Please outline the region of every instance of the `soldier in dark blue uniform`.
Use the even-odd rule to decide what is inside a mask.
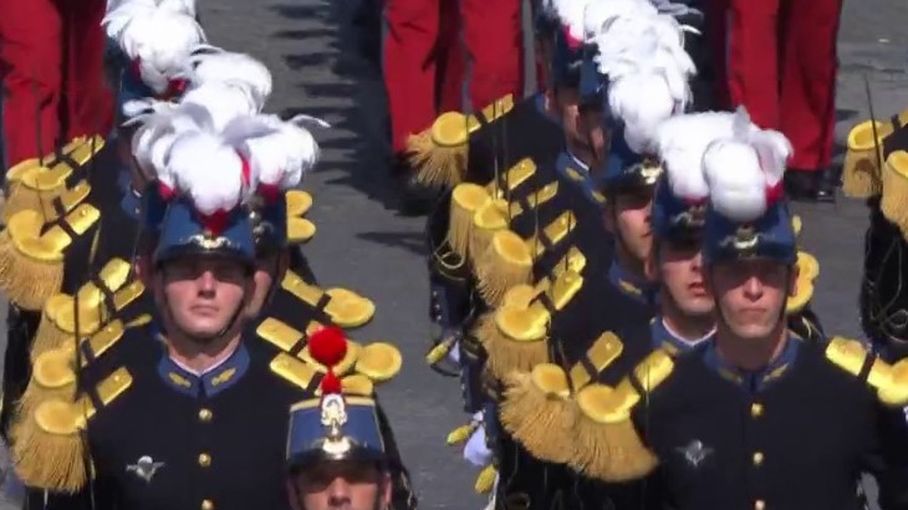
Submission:
[[[785,306],[797,279],[795,238],[787,205],[779,193],[789,146],[781,133],[762,131],[745,122],[737,124],[733,135],[710,146],[703,158],[710,195],[703,250],[708,284],[716,300],[717,334],[674,360],[664,351],[655,351],[617,386],[592,388],[578,400],[585,415],[598,423],[603,434],[625,429],[629,412],[646,445],[625,442],[612,451],[611,462],[634,465],[642,473],[657,468],[648,486],[648,508],[829,508],[856,509],[864,507],[855,489],[863,470],[874,474],[880,486],[880,503],[883,508],[905,508],[908,503],[908,429],[902,409],[908,402],[903,381],[894,375],[904,369],[902,364],[890,365],[866,350],[859,342],[836,338],[827,343],[806,342],[787,328]],[[604,477],[615,477],[619,471],[602,470]]]
[[[853,128],[848,137],[848,147],[843,172],[843,191],[851,197],[866,199],[870,220],[865,237],[865,252],[863,274],[860,290],[861,323],[865,333],[877,352],[888,360],[899,359],[908,355],[908,323],[904,319],[908,310],[908,297],[902,276],[905,270],[908,224],[903,219],[904,204],[907,196],[898,184],[908,169],[908,110],[884,122],[873,120],[864,122]],[[884,186],[884,179],[891,184]]]
[[[352,395],[339,388],[330,389],[330,377],[322,381],[322,397],[296,402],[291,409],[286,454],[289,472],[288,489],[293,510],[325,510],[339,508],[354,510],[382,510],[392,507],[392,478],[390,464],[394,461],[384,440],[382,420],[376,401],[370,396]],[[333,342],[323,333],[316,333],[309,344],[320,362],[330,366],[328,357],[335,356],[335,362],[343,342]]]

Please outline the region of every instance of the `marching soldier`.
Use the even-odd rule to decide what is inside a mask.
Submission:
[[[784,309],[797,281],[795,236],[787,206],[780,192],[790,145],[781,133],[760,130],[748,122],[738,122],[728,137],[712,144],[703,157],[705,177],[710,189],[703,250],[708,285],[714,297],[717,314],[717,333],[688,353],[673,360],[666,351],[655,351],[617,386],[590,386],[577,399],[587,424],[595,424],[601,434],[627,433],[629,413],[644,442],[615,444],[610,458],[598,464],[591,458],[585,468],[609,480],[633,474],[618,464],[631,465],[641,474],[657,469],[649,484],[649,508],[863,508],[855,489],[863,470],[875,475],[880,485],[880,501],[882,508],[906,508],[908,471],[908,429],[902,409],[908,401],[903,381],[896,376],[903,364],[889,365],[856,342],[836,337],[828,343],[806,342],[787,328]],[[814,423],[837,425],[814,427]]]
[[[326,378],[321,382],[322,397],[297,402],[291,408],[287,447],[287,459],[289,471],[288,491],[293,510],[326,510],[336,508],[347,508],[351,510],[381,510],[392,508],[392,484],[391,465],[394,461],[383,438],[385,434],[381,416],[375,400],[371,396],[352,395],[340,388],[328,389],[330,381]],[[333,347],[326,345],[324,334],[316,334],[311,341],[309,346],[323,364],[343,358],[336,355],[342,343],[335,343]]]
[[[902,279],[908,224],[902,218],[902,205],[906,199],[900,176],[908,173],[908,161],[905,157],[908,146],[908,109],[893,117],[887,122],[872,120],[860,123],[849,134],[843,173],[843,191],[850,197],[867,199],[870,222],[865,238],[864,268],[860,291],[861,324],[867,337],[880,355],[891,361],[905,357],[908,353],[906,324],[898,318],[904,315],[908,305]]]

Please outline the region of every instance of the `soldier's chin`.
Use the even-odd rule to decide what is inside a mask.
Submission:
[[[219,338],[225,328],[225,324],[212,322],[213,321],[203,321],[205,322],[193,324],[193,325],[184,329],[188,336],[195,342],[205,344],[209,343]]]

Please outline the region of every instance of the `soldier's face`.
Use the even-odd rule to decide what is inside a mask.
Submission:
[[[784,324],[784,311],[788,297],[795,290],[796,270],[776,261],[765,259],[753,259],[717,263],[712,267],[707,281],[716,299],[722,325],[738,338],[760,340],[770,336]]]
[[[565,137],[566,146],[571,153],[592,168],[597,167],[604,157],[606,150],[606,135],[603,129],[602,112],[601,108],[593,108],[581,107],[579,94],[576,88],[559,88],[555,93],[555,108],[559,114]]]
[[[253,285],[246,269],[241,263],[227,258],[213,257],[183,257],[164,265],[158,273],[157,290],[158,306],[166,306],[169,312],[169,320],[174,322],[179,330],[194,338],[213,338],[229,326],[231,321],[239,309],[247,304],[248,298],[252,293]]]
[[[625,250],[627,254],[642,265],[649,257],[652,250],[652,233],[651,222],[652,194],[651,190],[642,190],[638,193],[621,193],[612,197],[605,212],[605,218],[606,228],[616,236],[620,238],[619,249]]]
[[[391,496],[390,474],[378,468],[375,464],[351,461],[332,461],[320,463],[300,473],[290,480],[288,490],[294,510],[380,510],[388,507]]]
[[[699,243],[693,242],[682,243],[670,241],[664,241],[659,244],[658,253],[654,253],[653,259],[657,262],[658,266],[655,277],[660,281],[663,299],[668,299],[684,316],[693,317],[701,317],[711,315],[715,306],[715,302],[706,285],[702,268],[702,256]]]

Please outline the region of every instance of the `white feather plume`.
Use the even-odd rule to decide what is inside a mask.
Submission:
[[[609,77],[609,99],[610,112],[625,124],[625,138],[630,148],[639,153],[654,152],[656,131],[662,122],[685,109],[691,98],[689,80],[695,73],[695,66],[683,48],[683,34],[680,25],[670,16],[658,14],[651,8],[625,9],[604,20],[597,33],[591,36],[599,51],[598,60],[599,72]]]
[[[230,52],[210,45],[200,45],[194,49],[185,64],[183,75],[189,80],[192,87],[197,87],[212,83],[223,83],[247,89],[256,106],[256,112],[260,112],[263,108],[272,91],[273,84],[272,75],[263,63],[246,54]]]
[[[220,210],[229,210],[248,199],[256,191],[281,191],[298,185],[303,175],[317,163],[319,148],[310,132],[304,127],[321,121],[305,114],[284,122],[275,115],[251,114],[241,109],[230,112],[208,110],[212,107],[224,107],[202,95],[197,102],[187,95],[187,99],[176,105],[154,101],[146,103],[148,112],[139,115],[130,122],[141,124],[133,139],[133,153],[140,167],[158,178],[160,182],[178,194],[189,196],[202,214],[212,214]],[[200,94],[217,84],[209,84],[193,90]],[[244,160],[248,165],[249,174],[244,176]]]
[[[589,40],[602,32],[605,26],[617,18],[624,17],[632,17],[653,16],[657,14],[657,9],[646,0],[591,0],[585,5],[584,22],[585,40]]]
[[[203,214],[210,215],[220,211],[229,211],[240,203],[246,189],[243,178],[243,162],[238,152],[216,135],[201,131],[183,133],[175,139],[169,153],[167,165],[176,179],[177,189],[191,198],[196,209]]]
[[[273,115],[260,115],[253,117],[236,118],[225,130],[224,137],[233,142],[249,160],[256,182],[262,185],[280,189],[287,189],[298,185],[303,175],[314,167],[318,160],[320,151],[314,138],[309,131],[300,126],[300,122],[308,122],[313,118],[306,116],[286,122]]]
[[[675,196],[696,201],[709,197],[709,189],[704,175],[703,164],[703,156],[710,144],[717,139],[732,137],[734,113],[726,112],[704,112],[673,116],[658,127],[656,139],[657,150],[662,161],[672,191]]]
[[[736,222],[746,222],[756,220],[766,212],[768,205],[767,190],[781,184],[786,163],[792,152],[791,144],[781,133],[770,130],[762,130],[753,124],[743,107],[734,114],[731,138],[717,141],[710,145],[703,157],[704,173],[710,188],[710,195],[713,206],[720,214]]]
[[[123,6],[129,4],[131,9],[144,9],[148,10],[157,9],[162,9],[195,17],[196,15],[196,9],[195,0],[108,0],[106,13],[110,13],[119,9],[123,8]]]
[[[570,35],[579,41],[585,40],[585,15],[586,7],[592,0],[552,0],[552,5],[560,20],[562,25],[568,28]]]
[[[108,36],[116,41],[123,52],[130,60],[137,61],[142,81],[158,94],[165,92],[170,84],[170,80],[180,73],[192,49],[206,40],[203,30],[192,15],[181,11],[175,6],[181,3],[173,1],[161,3],[133,0],[123,2],[107,13],[102,22]]]

